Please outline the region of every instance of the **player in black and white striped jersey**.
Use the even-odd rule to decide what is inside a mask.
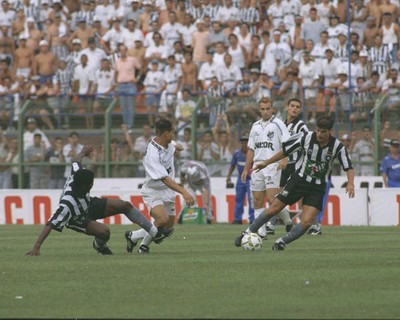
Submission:
[[[158,229],[143,216],[138,209],[133,206],[130,202],[114,199],[91,197],[89,193],[93,186],[94,176],[93,172],[83,167],[81,163],[82,159],[90,155],[93,150],[92,146],[84,146],[81,151],[75,158],[72,164],[71,174],[65,184],[63,192],[60,199],[59,206],[48,221],[39,236],[33,248],[26,254],[32,256],[39,255],[41,246],[52,230],[60,232],[66,227],[78,232],[84,233],[95,237],[93,244],[94,249],[100,254],[105,255],[111,255],[112,253],[107,244],[110,237],[110,228],[106,225],[95,221],[122,213],[131,221],[138,224],[150,234],[153,238],[154,242],[159,243],[167,236],[169,231]]]
[[[303,199],[303,210],[301,223],[296,225],[293,229],[274,243],[273,250],[284,250],[285,245],[296,240],[304,234],[310,228],[318,213],[322,208],[326,185],[329,181],[332,171],[333,161],[337,157],[342,167],[347,173],[347,182],[346,191],[351,199],[354,197],[354,172],[350,158],[344,145],[337,139],[331,136],[332,129],[334,121],[330,116],[324,116],[318,119],[316,131],[303,134],[294,135],[282,144],[283,149],[270,158],[256,165],[254,169],[256,172],[298,151],[302,150],[302,155],[297,170],[293,173],[285,186],[277,196],[271,205],[253,223],[248,229],[235,239],[235,245],[241,247],[241,240],[246,233],[254,233],[264,224],[281,211],[285,207]]]

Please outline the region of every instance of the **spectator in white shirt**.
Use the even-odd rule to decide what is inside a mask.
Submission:
[[[125,28],[121,27],[120,22],[117,18],[113,18],[112,21],[112,29],[111,29],[102,37],[101,41],[101,45],[107,54],[109,55],[117,51],[117,48],[119,43],[123,43],[124,39],[124,29]]]
[[[145,95],[145,104],[147,108],[148,118],[150,126],[155,126],[155,117],[158,111],[157,109],[158,107],[161,93],[165,87],[164,80],[164,75],[162,71],[158,70],[158,66],[159,64],[157,60],[151,60],[151,69],[147,73],[143,83],[144,87],[143,91]]]
[[[95,70],[99,70],[101,66],[101,62],[106,56],[104,50],[101,49],[96,47],[95,39],[94,37],[90,37],[89,39],[88,37],[88,47],[82,50],[80,54],[85,54],[88,58],[88,65],[90,69]]]
[[[230,54],[226,54],[224,58],[225,63],[223,67],[219,68],[217,74],[219,82],[222,83],[226,96],[231,96],[235,95],[236,89],[238,84],[242,79],[242,74],[238,66],[232,64],[232,57]]]
[[[136,40],[139,40],[143,42],[144,38],[143,32],[139,29],[136,28],[136,23],[137,22],[132,19],[131,19],[127,21],[127,28],[124,33],[122,37],[123,39],[123,43],[126,45],[128,49],[132,49],[135,45],[134,44]]]
[[[111,67],[111,63],[107,58],[103,58],[101,62],[101,69],[95,71],[95,74],[93,82],[93,92],[96,97],[93,106],[93,113],[98,114],[103,113],[110,104],[112,100],[112,95],[114,91],[115,87],[115,71]]]
[[[192,36],[195,31],[197,31],[197,29],[192,22],[192,16],[189,14],[185,14],[184,23],[182,27],[178,31],[182,38],[183,43],[185,47],[191,47],[192,45]]]
[[[174,42],[180,40],[180,35],[179,31],[181,30],[182,26],[180,23],[176,22],[177,18],[176,19],[176,14],[174,11],[170,11],[172,12],[169,12],[169,22],[163,25],[160,30],[160,34],[161,34],[164,40],[164,44],[167,48],[168,50],[168,54],[172,54]]]
[[[213,55],[209,50],[207,53],[207,62],[203,63],[200,68],[198,76],[198,79],[201,83],[202,90],[205,91],[207,90],[211,83],[212,78],[216,77],[217,73],[217,66],[214,64],[213,59]]]
[[[81,63],[75,67],[73,81],[73,94],[75,97],[75,101],[78,101],[78,108],[84,110],[84,112],[89,114],[92,113],[91,106],[92,105],[90,93],[91,93],[91,88],[94,78],[93,70],[88,66],[88,58],[86,54],[82,54],[80,58],[81,59]],[[90,116],[85,117],[86,121],[86,128],[93,128],[93,118]]]
[[[154,32],[153,36],[154,46],[149,46],[146,50],[145,56],[145,60],[148,64],[151,60],[156,60],[160,63],[159,68],[160,70],[164,69],[164,64],[168,55],[168,50],[166,46],[162,45],[162,37],[160,33],[158,32]]]

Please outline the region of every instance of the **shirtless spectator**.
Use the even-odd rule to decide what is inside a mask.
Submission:
[[[13,36],[18,38],[19,35],[23,33],[24,33],[26,24],[26,17],[21,7],[20,7],[16,9],[16,16],[13,22],[12,23],[12,34]]]
[[[31,71],[34,58],[34,54],[33,50],[26,45],[27,43],[27,39],[25,35],[21,35],[19,38],[19,45],[18,49],[16,49],[14,56],[14,64],[15,76],[22,76],[29,79]]]
[[[72,45],[72,40],[76,38],[78,38],[81,40],[81,44],[83,49],[87,47],[88,45],[88,39],[94,36],[94,33],[92,28],[88,26],[87,25],[86,21],[84,18],[80,18],[78,22],[78,28],[72,33],[68,39],[68,44],[71,49]]]
[[[53,20],[54,21],[55,20],[55,16],[57,13],[61,14],[62,19],[63,21],[67,21],[71,19],[71,15],[68,8],[65,6],[63,4],[61,0],[53,0],[52,9],[53,9],[51,13],[49,14],[49,18]]]
[[[371,0],[366,6],[368,16],[372,16],[375,17],[377,26],[380,26],[381,22],[382,12],[381,14],[380,4],[380,0]]]
[[[57,65],[57,61],[56,57],[53,53],[49,51],[49,43],[45,40],[41,40],[39,44],[40,50],[39,54],[35,56],[33,63],[32,72],[33,75],[40,75],[40,81],[43,85],[49,77],[51,80],[54,75]]]
[[[393,21],[397,21],[398,13],[398,5],[397,5],[393,3],[389,0],[382,0],[382,1],[379,7],[381,12],[381,15],[383,15],[386,13],[390,13],[393,19]]]
[[[67,47],[68,33],[68,27],[61,19],[61,14],[55,15],[55,19],[54,23],[50,24],[47,29],[47,36],[49,43],[51,47],[51,52],[53,52],[58,60],[67,57],[69,52]]]
[[[10,58],[10,61],[13,61],[13,58],[15,50],[15,43],[14,39],[10,36],[9,31],[10,29],[8,24],[3,21],[0,26],[0,35],[1,33],[0,40],[0,53],[2,56],[6,56]]]
[[[27,23],[27,32],[28,36],[27,45],[29,47],[34,51],[36,51],[39,47],[39,43],[41,40],[42,36],[42,32],[36,28],[35,20],[31,17],[27,17],[26,21]]]
[[[92,30],[93,28],[94,37],[96,42],[96,46],[100,47],[100,41],[103,36],[107,33],[107,29],[102,26],[100,17],[96,16],[94,16],[93,19],[93,23]]]
[[[376,18],[373,16],[369,16],[367,19],[367,27],[363,32],[363,43],[368,49],[374,46],[375,44],[375,36],[379,34],[379,29],[377,26],[376,22]]]
[[[140,39],[136,39],[134,48],[129,49],[128,52],[128,56],[135,57],[139,63],[143,68],[143,70],[145,70],[144,67],[146,49],[143,45],[143,41]]]
[[[192,57],[192,53],[189,51],[184,53],[184,64],[183,62],[181,66],[182,68],[182,88],[185,89],[189,89],[192,94],[197,94],[197,84],[198,70],[197,65],[193,62]]]
[[[145,3],[144,4],[144,11],[139,17],[138,24],[138,28],[145,34],[151,31],[150,26],[150,22],[154,13],[153,12],[153,4],[149,1]]]

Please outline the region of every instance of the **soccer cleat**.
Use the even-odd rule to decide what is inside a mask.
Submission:
[[[107,245],[102,246],[104,247],[99,248],[96,246],[95,241],[94,239],[93,243],[93,247],[96,251],[98,253],[102,255],[113,255],[112,251],[111,251]]]
[[[293,228],[294,224],[293,226],[293,223],[289,224],[288,224],[284,227],[286,228],[286,232],[290,232]]]
[[[130,231],[126,231],[125,234],[125,239],[127,240],[127,244],[126,249],[128,253],[132,253],[133,252],[133,248],[137,245],[137,242],[132,241],[131,238],[132,232]]]
[[[167,229],[159,230],[153,239],[154,243],[159,244],[166,238],[172,235],[174,231],[174,228],[169,228],[171,229]]]
[[[149,252],[150,248],[147,246],[142,244],[142,246],[141,244],[137,251],[140,254],[149,254]]]
[[[257,233],[262,240],[267,240],[267,234],[263,235],[264,234]]]
[[[321,226],[320,224],[314,224],[316,225],[312,225],[307,232],[307,234],[312,235],[322,235]]]
[[[241,245],[242,238],[248,233],[244,231],[237,237],[236,236],[234,243],[236,247],[240,247]]]
[[[275,229],[274,225],[270,222],[269,221],[266,225],[266,232],[268,236],[268,234],[272,235],[275,234]]]
[[[283,251],[285,248],[285,244],[281,239],[280,241],[276,241],[272,246],[272,250],[277,251]]]

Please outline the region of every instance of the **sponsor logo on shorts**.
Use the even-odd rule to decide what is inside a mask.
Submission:
[[[284,197],[287,197],[289,193],[287,190],[283,190],[279,193]]]

